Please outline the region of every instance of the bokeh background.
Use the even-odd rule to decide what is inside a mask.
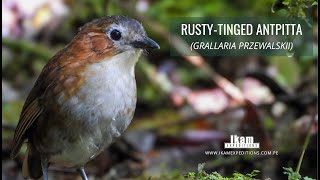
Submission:
[[[162,48],[142,57],[136,67],[136,77],[138,89],[138,102],[136,112],[132,123],[124,135],[108,149],[87,165],[88,179],[183,179],[185,174],[198,171],[198,164],[205,163],[204,170],[208,173],[216,171],[222,175],[230,177],[235,171],[245,174],[255,170],[259,170],[258,178],[287,179],[283,167],[290,167],[295,170],[307,135],[310,137],[300,171],[301,176],[317,178],[317,156],[318,114],[317,110],[318,84],[317,73],[318,53],[318,22],[317,3],[307,0],[232,0],[199,1],[191,0],[178,1],[164,0],[77,0],[34,0],[30,1],[18,0],[2,0],[2,178],[6,180],[22,179],[21,168],[26,146],[14,160],[9,157],[12,138],[23,104],[37,77],[48,60],[71,40],[81,26],[93,19],[107,15],[126,15],[141,21],[150,37],[159,43]],[[255,56],[237,57],[206,57],[170,56],[170,47],[178,48],[184,44],[179,41],[170,41],[169,27],[172,17],[204,17],[206,16],[221,17],[250,16],[263,16],[282,17],[284,21],[292,21],[292,17],[296,16],[307,19],[313,26],[313,39],[309,47],[314,47],[314,55],[308,57],[299,55],[260,57]],[[222,156],[204,155],[206,150],[223,150],[223,143],[229,140],[231,134],[246,135],[255,134],[256,141],[260,142],[261,150],[275,150],[279,152],[279,156]],[[51,166],[49,179],[81,179],[74,170]]]

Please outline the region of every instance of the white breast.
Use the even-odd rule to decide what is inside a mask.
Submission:
[[[60,155],[53,157],[54,161],[65,160],[70,161],[70,166],[84,164],[98,154],[111,143],[114,138],[120,136],[121,134],[127,127],[131,121],[133,116],[136,104],[136,84],[134,74],[134,67],[141,53],[141,49],[134,51],[127,51],[117,55],[110,59],[90,65],[84,72],[86,79],[83,85],[75,96],[71,97],[68,102],[63,105],[66,110],[68,109],[73,118],[73,121],[82,121],[86,127],[84,132],[78,132],[79,136],[78,140],[72,144],[68,144],[65,146],[69,146],[68,151],[63,151]]]

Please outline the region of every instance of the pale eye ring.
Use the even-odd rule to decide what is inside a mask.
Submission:
[[[116,29],[114,29],[110,31],[110,37],[111,39],[116,41],[120,40],[122,36],[120,31]]]

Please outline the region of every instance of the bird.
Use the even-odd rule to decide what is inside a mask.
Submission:
[[[125,131],[133,118],[136,106],[137,98],[135,74],[135,66],[141,54],[152,49],[160,49],[159,45],[147,35],[142,24],[138,21],[126,16],[112,15],[114,16],[105,16],[91,21],[82,26],[72,40],[61,50],[54,55],[44,67],[26,99],[14,134],[11,157],[16,157],[23,143],[27,141],[27,151],[23,162],[22,173],[25,178],[39,179],[43,176],[43,180],[48,180],[48,165],[57,165],[67,168],[75,168],[84,180],[88,180],[84,168],[86,163],[93,159],[103,151]]]

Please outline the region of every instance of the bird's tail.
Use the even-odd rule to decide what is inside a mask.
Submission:
[[[42,171],[40,154],[29,144],[28,147],[27,153],[25,157],[23,162],[22,173],[23,177],[26,178],[39,179],[42,175]]]

